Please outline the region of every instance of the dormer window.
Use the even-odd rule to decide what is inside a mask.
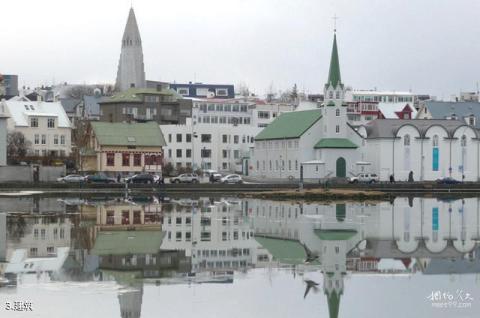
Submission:
[[[475,118],[474,116],[470,116],[469,118],[468,116],[468,121],[467,123],[471,126],[475,126]]]

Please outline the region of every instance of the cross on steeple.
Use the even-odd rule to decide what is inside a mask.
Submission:
[[[334,32],[336,32],[336,28],[337,20],[340,18],[336,16],[336,13],[332,18],[334,21]]]

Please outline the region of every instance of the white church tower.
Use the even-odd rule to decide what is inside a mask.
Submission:
[[[344,101],[345,91],[344,86],[341,81],[341,77],[337,45],[336,36],[336,31],[334,35],[332,51],[330,63],[329,74],[327,82],[324,87],[324,104],[323,104],[325,120],[325,124],[323,134],[325,138],[347,138],[347,105]]]
[[[142,44],[139,30],[133,8],[131,8],[129,14],[122,40],[122,46],[118,68],[115,89],[118,91],[123,91],[133,87],[138,88],[146,88],[145,72],[144,68]]]

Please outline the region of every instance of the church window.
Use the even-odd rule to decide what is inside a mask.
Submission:
[[[336,99],[340,99],[340,91],[336,91]]]
[[[329,98],[332,99],[333,99],[333,91],[329,91]]]
[[[269,169],[271,172],[272,168],[272,162],[270,159],[269,164]]]
[[[409,136],[408,134],[404,136],[404,146],[410,146],[410,134]]]
[[[295,160],[295,170],[298,170],[298,162],[299,161]]]
[[[336,116],[339,117],[340,115],[340,109],[336,109]]]
[[[438,147],[438,143],[439,139],[438,135],[434,135],[433,138],[432,143],[433,147]]]
[[[467,140],[466,135],[463,135],[461,138],[461,145],[462,147],[466,147],[467,143]]]
[[[292,169],[291,160],[288,161],[289,171],[293,170]]]

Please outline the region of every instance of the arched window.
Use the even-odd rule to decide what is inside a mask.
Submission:
[[[332,99],[333,99],[333,91],[329,91],[329,98]]]
[[[432,146],[434,147],[438,147],[439,143],[438,145],[439,139],[438,135],[434,135],[432,141]]]
[[[340,99],[340,92],[338,91],[336,91],[336,99]]]
[[[467,139],[466,135],[462,135],[461,140],[461,147],[466,147],[467,145]]]
[[[337,108],[336,111],[336,116],[339,117],[340,115],[340,109]]]
[[[404,136],[404,146],[410,146],[410,134],[409,136],[408,134]]]

